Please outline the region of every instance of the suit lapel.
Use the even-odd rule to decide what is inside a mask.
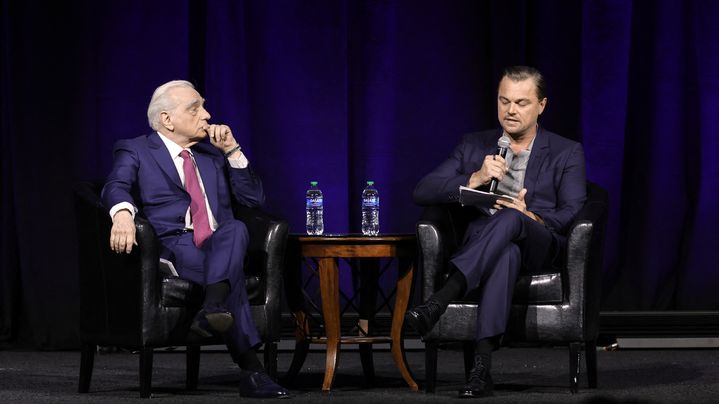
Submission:
[[[216,217],[219,213],[218,207],[217,184],[217,172],[212,158],[196,148],[192,148],[194,157],[204,186],[206,196],[208,199],[211,209],[216,220],[220,220]]]
[[[148,136],[149,149],[151,154],[161,169],[180,189],[184,190],[175,165],[167,149],[157,133],[154,133]]]
[[[547,157],[549,148],[548,137],[543,135],[543,130],[541,126],[538,129],[537,133],[530,156],[524,180],[524,188],[528,189],[524,201],[533,201],[534,193],[539,174],[544,161]]]

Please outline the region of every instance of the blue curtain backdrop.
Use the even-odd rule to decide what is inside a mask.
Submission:
[[[154,88],[168,79],[191,79],[206,97],[213,121],[229,123],[266,186],[269,210],[288,219],[294,232],[304,231],[304,193],[310,180],[317,180],[325,194],[326,232],[356,232],[359,228],[359,196],[365,180],[376,180],[382,202],[380,219],[382,232],[412,232],[421,210],[412,204],[411,193],[417,180],[445,158],[464,132],[496,127],[496,82],[503,66],[523,63],[538,67],[547,77],[549,104],[540,122],[551,130],[585,144],[588,178],[609,189],[611,201],[604,279],[604,308],[614,310],[719,310],[717,259],[719,216],[719,160],[712,155],[719,149],[719,27],[719,2],[694,0],[481,1],[222,0],[104,1],[49,2],[0,0],[0,147],[0,341],[46,348],[75,347],[78,305],[77,264],[71,189],[74,180],[104,178],[111,166],[111,146],[118,139],[149,133],[144,111]]]

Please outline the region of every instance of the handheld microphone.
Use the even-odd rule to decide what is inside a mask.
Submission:
[[[505,158],[507,153],[507,149],[510,145],[510,140],[505,134],[498,141],[498,145],[497,154],[504,158]],[[498,185],[498,181],[496,178],[492,178],[489,185],[489,192],[494,193]]]

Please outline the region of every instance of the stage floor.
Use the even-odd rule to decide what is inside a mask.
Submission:
[[[641,349],[598,352],[599,388],[591,391],[586,386],[586,374],[582,375],[580,392],[572,396],[568,387],[568,350],[560,347],[504,348],[494,354],[492,375],[496,385],[495,396],[482,401],[493,403],[549,403],[580,402],[587,403],[622,402],[645,403],[666,402],[698,403],[719,401],[719,351],[711,349]],[[129,352],[97,353],[90,394],[76,394],[80,354],[72,351],[56,352],[22,351],[0,351],[0,402],[98,402],[107,403],[139,401],[138,384],[138,356]],[[423,403],[456,402],[456,391],[463,383],[462,355],[460,351],[449,349],[441,351],[436,395],[410,391],[397,371],[387,350],[377,349],[374,356],[377,378],[374,386],[365,385],[358,352],[350,349],[342,352],[332,393],[324,394],[320,391],[324,368],[324,354],[320,351],[311,351],[302,372],[290,387],[293,399],[285,402],[306,403],[328,402],[349,403]],[[182,403],[213,402],[229,402],[238,400],[237,386],[238,372],[226,353],[212,349],[202,354],[198,391],[190,392],[184,390],[185,365],[184,354],[180,351],[157,351],[154,361],[153,402]],[[408,364],[421,388],[424,376],[424,356],[422,350],[412,349],[407,352]],[[291,341],[283,341],[279,357],[280,374],[287,369],[291,360]],[[422,346],[415,341],[407,341],[410,347]]]

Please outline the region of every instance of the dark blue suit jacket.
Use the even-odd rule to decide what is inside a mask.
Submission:
[[[102,201],[108,209],[120,202],[131,202],[150,222],[160,238],[173,234],[185,227],[185,216],[190,203],[190,197],[182,185],[177,170],[167,149],[157,133],[153,133],[149,135],[118,141],[114,148],[114,164],[102,193]],[[218,224],[233,217],[231,206],[231,198],[244,205],[254,207],[262,205],[265,198],[261,181],[253,173],[250,167],[243,169],[232,168],[219,150],[210,144],[200,143],[191,148],[202,179],[212,212]]]
[[[527,190],[525,200],[528,209],[543,218],[547,227],[557,234],[564,234],[576,214],[582,207],[586,199],[585,161],[581,144],[545,130],[540,125],[533,146],[525,175],[524,186]],[[467,134],[455,149],[450,157],[420,181],[414,190],[414,201],[421,205],[438,204],[456,202],[459,197],[458,187],[467,184],[473,172],[480,169],[486,155],[493,155],[497,153],[497,142],[502,134],[502,129]]]

